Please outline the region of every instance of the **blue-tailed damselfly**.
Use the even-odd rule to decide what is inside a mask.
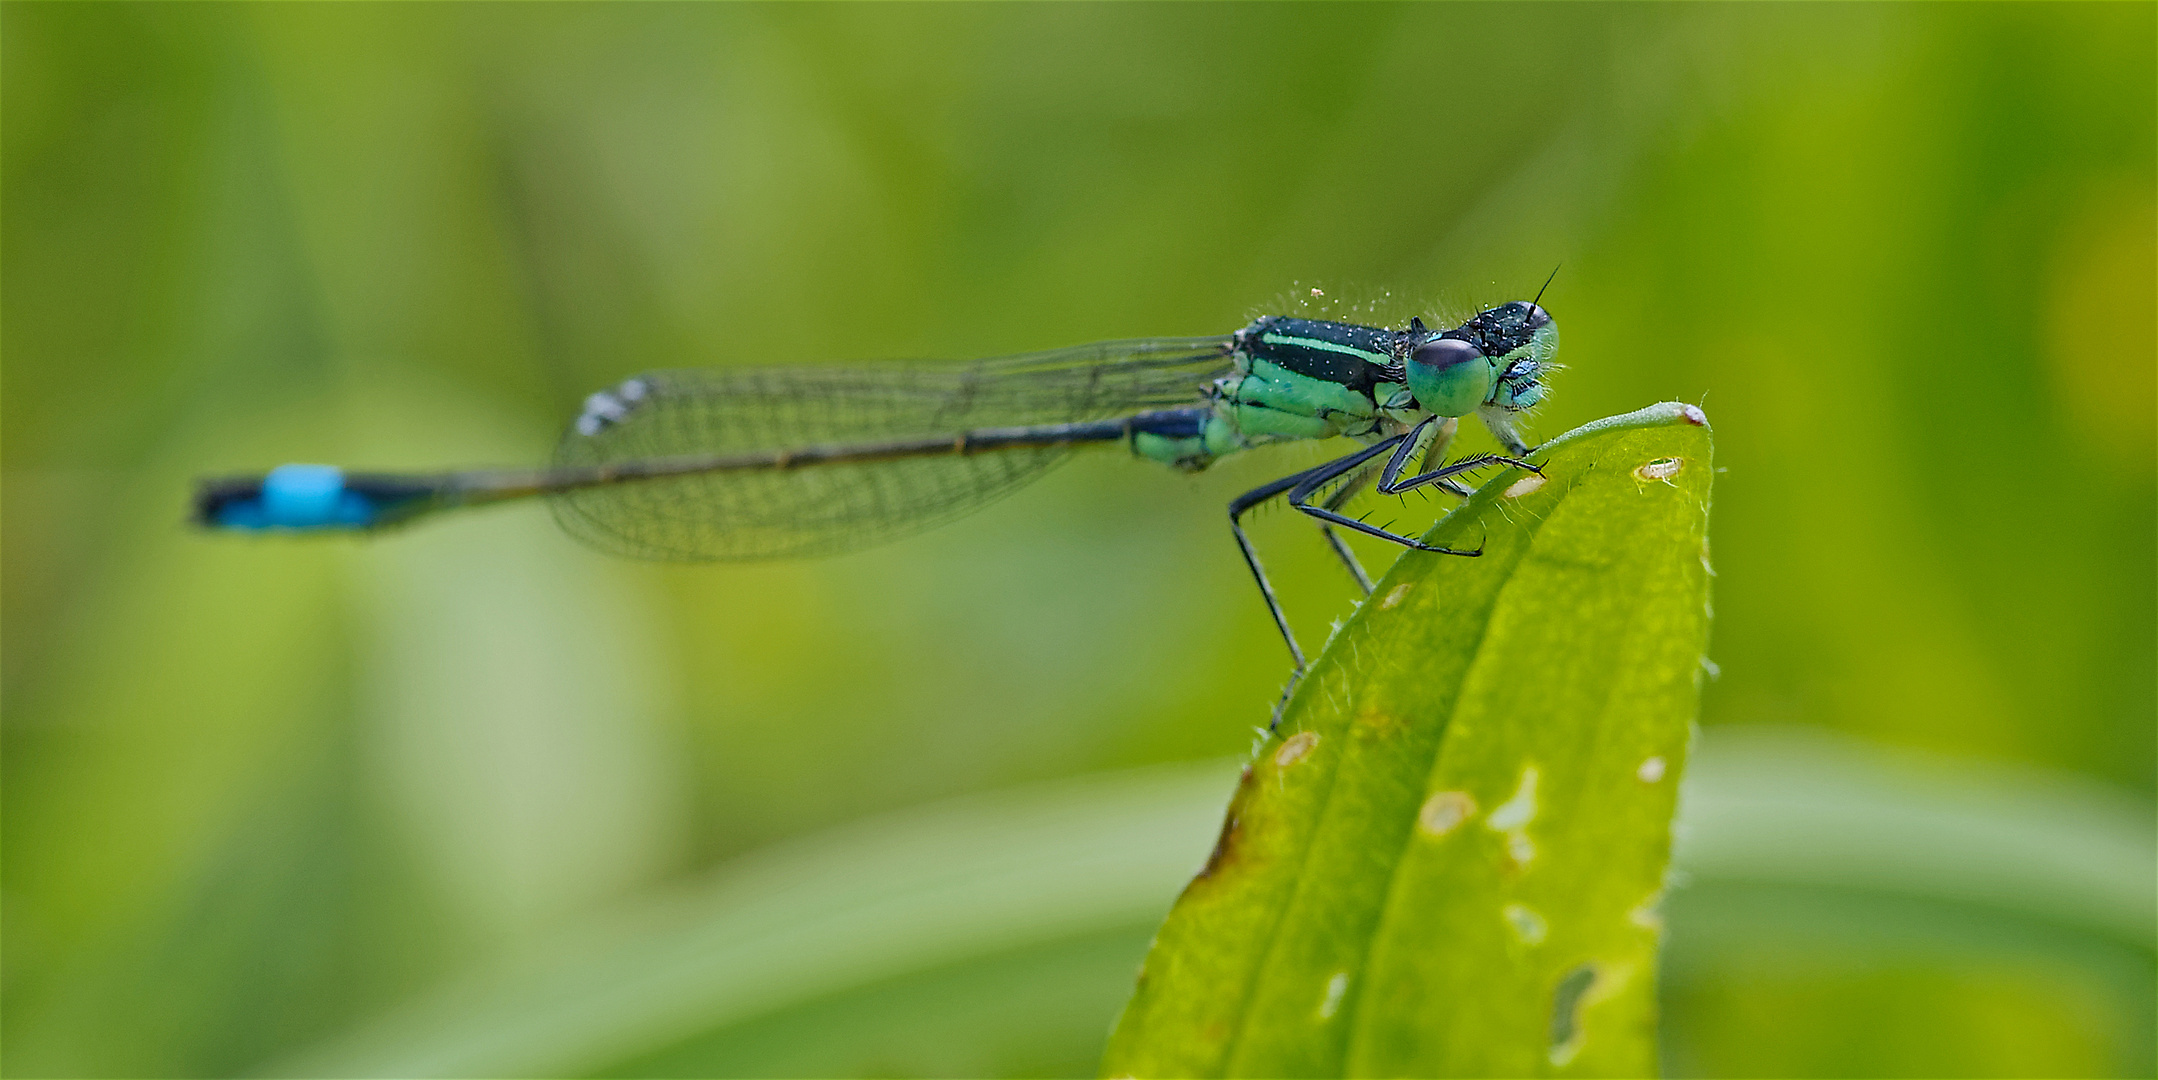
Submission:
[[[1515,419],[1542,399],[1558,340],[1554,323],[1538,303],[1516,301],[1482,311],[1451,329],[1433,331],[1416,318],[1401,330],[1283,316],[1264,317],[1228,336],[1110,342],[958,365],[894,364],[654,371],[589,396],[548,467],[413,474],[348,473],[325,465],[287,465],[264,474],[204,480],[196,494],[194,519],[215,529],[319,532],[376,530],[453,508],[545,495],[564,529],[590,545],[615,554],[667,560],[739,560],[830,553],[866,546],[966,512],[1016,488],[1082,445],[1124,443],[1138,456],[1187,470],[1200,470],[1227,454],[1278,442],[1346,437],[1365,444],[1354,452],[1254,489],[1229,504],[1232,532],[1300,673],[1306,661],[1240,521],[1248,509],[1277,497],[1318,520],[1326,538],[1368,594],[1371,582],[1333,528],[1343,527],[1418,550],[1470,556],[1480,553],[1432,546],[1340,512],[1366,483],[1389,495],[1432,485],[1465,497],[1461,473],[1498,463],[1533,469]],[[1477,414],[1506,452],[1443,461],[1460,417]]]

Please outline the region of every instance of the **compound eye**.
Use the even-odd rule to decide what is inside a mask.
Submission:
[[[1410,356],[1411,362],[1442,371],[1453,366],[1471,361],[1483,361],[1483,354],[1467,341],[1451,338],[1435,338],[1416,348]]]
[[[1409,388],[1424,409],[1440,416],[1462,416],[1471,413],[1484,404],[1491,391],[1494,377],[1493,364],[1469,342],[1442,337],[1425,343],[1412,352],[1405,367]]]

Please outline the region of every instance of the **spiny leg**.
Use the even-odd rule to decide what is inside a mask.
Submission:
[[[1354,554],[1329,523],[1320,520],[1318,527],[1329,545],[1348,571],[1365,596],[1369,596],[1373,590],[1373,582]],[[1372,482],[1378,469],[1368,464],[1349,477],[1322,505],[1327,509],[1337,512]]]
[[[1431,422],[1427,421],[1409,432],[1390,438],[1349,456],[1305,473],[1289,490],[1288,502],[1295,509],[1326,522],[1348,528],[1416,550],[1468,556],[1479,555],[1481,551],[1464,551],[1430,545],[1309,502],[1327,481],[1392,448],[1393,453],[1386,470],[1381,473],[1381,490],[1385,491],[1387,473],[1410,454],[1403,449]]]
[[[1407,432],[1390,437],[1349,455],[1272,482],[1238,497],[1229,506],[1232,532],[1292,658],[1296,674],[1277,705],[1269,732],[1279,725],[1283,704],[1306,668],[1306,660],[1253,547],[1241,526],[1241,516],[1254,506],[1286,493],[1291,506],[1322,521],[1322,530],[1369,594],[1369,580],[1329,525],[1341,525],[1415,550],[1472,557],[1482,554],[1427,544],[1343,515],[1338,509],[1360,488],[1368,473],[1367,462],[1391,450],[1392,455],[1380,471],[1381,489],[1390,494],[1444,481],[1449,476],[1504,459],[1491,455],[1479,455],[1402,482],[1399,478],[1419,439],[1433,422],[1428,420]],[[1345,475],[1351,478],[1321,506],[1309,503],[1310,497]],[[1450,424],[1444,435],[1452,435]]]
[[[1317,522],[1322,535],[1367,598],[1373,590],[1373,582],[1355,555],[1329,521],[1322,519]],[[1367,462],[1350,474],[1330,496],[1319,505],[1328,511],[1337,513],[1371,484],[1381,468]],[[1424,460],[1441,459],[1456,430],[1456,422],[1449,418],[1436,425],[1434,437],[1424,452]],[[1449,476],[1433,481],[1442,488],[1460,497],[1467,497],[1474,492]],[[1397,452],[1410,446],[1416,433],[1412,430],[1410,439],[1403,442]]]
[[[1392,541],[1412,549],[1474,557],[1482,551],[1464,551],[1429,545],[1343,515],[1337,510],[1342,500],[1338,494],[1323,506],[1311,505],[1307,500],[1331,482],[1347,474],[1356,473],[1348,486],[1353,487],[1363,481],[1362,473],[1368,462],[1397,445],[1405,446],[1416,430],[1388,438],[1350,455],[1285,478],[1249,493],[1231,505],[1232,526],[1272,613],[1297,662],[1296,672],[1277,701],[1268,730],[1271,735],[1278,727],[1289,697],[1300,681],[1305,669],[1301,652],[1290,633],[1286,619],[1236,519],[1243,510],[1282,493],[1286,489],[1291,507],[1321,520],[1323,530],[1329,524],[1337,524]],[[1329,539],[1340,542],[1330,529],[1326,529]]]
[[[1455,418],[1439,418],[1434,426],[1434,436],[1422,454],[1422,460],[1427,467],[1434,462],[1443,463],[1446,451],[1457,434],[1459,421]],[[1474,490],[1457,478],[1447,477],[1435,481],[1434,486],[1465,500],[1474,494]]]
[[[1405,461],[1417,443],[1421,442],[1420,433],[1428,429],[1432,434],[1421,453],[1421,459],[1427,467],[1434,462],[1443,463],[1446,452],[1457,435],[1459,422],[1455,417],[1432,417],[1411,429],[1410,436],[1396,451],[1396,457]],[[1433,481],[1433,485],[1464,500],[1474,494],[1473,489],[1452,476]]]
[[[1275,708],[1269,733],[1277,727],[1289,694],[1300,679],[1306,667],[1305,657],[1294,637],[1286,616],[1240,521],[1242,515],[1256,505],[1308,484],[1314,490],[1363,464],[1400,441],[1406,435],[1397,435],[1349,456],[1280,479],[1246,493],[1231,502],[1229,509],[1232,532],[1260,590],[1264,601],[1292,657],[1295,672]]]
[[[1305,665],[1305,658],[1293,635],[1282,609],[1251,543],[1241,525],[1240,518],[1249,509],[1294,487],[1313,470],[1307,470],[1280,479],[1241,495],[1229,504],[1229,515],[1232,533],[1259,588],[1266,606],[1291,654],[1295,672],[1301,673]]]
[[[1466,496],[1472,493],[1452,477],[1492,464],[1506,464],[1542,475],[1539,466],[1516,457],[1485,453],[1474,454],[1404,479],[1400,475],[1406,470],[1411,451],[1421,431],[1435,422],[1432,418],[1419,423],[1395,450],[1381,471],[1377,487],[1379,493],[1391,495],[1404,493],[1422,486],[1436,484],[1452,492]],[[1425,453],[1424,464],[1428,464],[1444,445],[1442,441]],[[1291,502],[1297,501],[1292,493]]]

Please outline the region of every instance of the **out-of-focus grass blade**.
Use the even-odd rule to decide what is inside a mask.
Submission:
[[[711,879],[640,897],[556,930],[517,959],[485,966],[366,1025],[254,1071],[272,1076],[453,1075],[1059,1075],[1058,1061],[1092,1061],[1167,899],[1203,858],[1234,763],[1214,762],[1083,777],[938,803],[801,838],[726,865]],[[1811,912],[1836,895],[1838,947],[1851,964],[1877,963],[1894,920],[1866,921],[1883,892],[1909,898],[1949,933],[2013,926],[2027,912],[2043,927],[2085,927],[2091,894],[2132,899],[2107,920],[2126,948],[2148,955],[2153,843],[2149,800],[2051,774],[1924,757],[1910,759],[1813,730],[1709,729],[1688,764],[1676,864],[1692,881],[1679,903],[1734,884],[1772,887]],[[1673,952],[1695,981],[1718,976],[1734,945],[1788,942],[1791,927],[1761,923],[1754,907],[1724,913],[1695,907],[1696,923],[1675,922]],[[1894,1031],[1919,1074],[1970,1075],[1969,1054],[1928,1030]],[[1794,1038],[1832,1037],[1819,1016],[1777,1017]],[[2049,863],[2062,851],[2087,864],[2081,874],[2065,878]],[[960,885],[961,904],[923,887],[936,881]],[[1848,866],[1878,866],[1854,883]],[[1968,943],[1989,964],[2001,956]]]
[[[1707,420],[1695,407],[1667,403],[1579,428],[1538,451],[1543,477],[1513,471],[1494,478],[1426,538],[1453,547],[1485,546],[1481,559],[1405,556],[1331,642],[1289,704],[1280,732],[1246,771],[1212,858],[1171,911],[1107,1051],[1105,1074],[1142,1076],[1647,1075],[1656,1070],[1653,968],[1677,785],[1696,709],[1708,623],[1705,533],[1713,468]]]
[[[567,931],[521,958],[419,1000],[398,1014],[262,1070],[268,1076],[569,1076],[604,1072],[657,1053],[692,1035],[908,974],[1128,927],[1144,928],[1158,918],[1176,884],[1204,855],[1206,832],[1232,775],[1211,764],[1165,767],[966,798],[848,826],[736,860],[709,883],[631,905]],[[1106,1026],[1113,997],[1086,1024]]]
[[[1989,762],[1940,760],[1836,738],[1816,728],[1760,725],[1721,729],[1689,774],[1674,858],[1686,874],[1706,882],[1840,889],[1886,897],[1939,897],[2095,934],[2148,953],[2158,946],[2158,837],[2149,800],[2088,781]]]

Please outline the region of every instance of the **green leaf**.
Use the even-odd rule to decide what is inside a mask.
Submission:
[[[1515,470],[1495,477],[1426,537],[1435,544],[1485,548],[1484,557],[1404,556],[1330,642],[1288,704],[1279,733],[1246,769],[1214,852],[1160,930],[1103,1061],[1107,1076],[1648,1075],[1655,1071],[1655,952],[1677,786],[1695,716],[1708,622],[1706,524],[1713,468],[1707,419],[1693,406],[1664,404],[1581,427],[1540,449],[1543,478]]]

